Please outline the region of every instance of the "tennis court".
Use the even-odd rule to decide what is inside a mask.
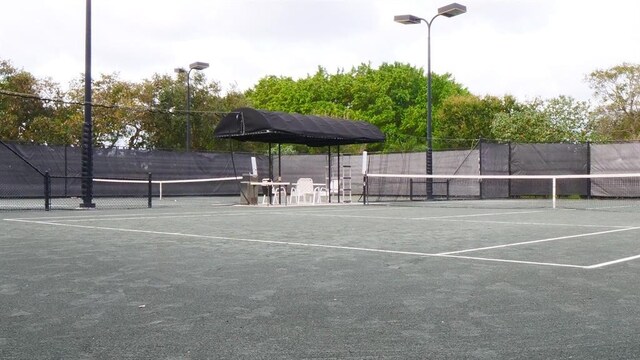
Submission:
[[[160,200],[150,209],[1,213],[0,252],[0,358],[134,358],[179,359],[222,358],[294,359],[319,358],[384,359],[609,358],[637,358],[640,354],[640,283],[637,278],[640,267],[640,218],[637,213],[533,208],[342,205],[290,206],[235,206],[236,197]]]

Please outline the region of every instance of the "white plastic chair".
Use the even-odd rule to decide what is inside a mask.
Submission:
[[[282,204],[283,201],[286,205],[287,199],[287,194],[286,187],[282,186],[273,186],[272,189],[272,204]]]
[[[327,188],[325,187],[315,187],[314,190],[314,203],[320,203],[322,202],[322,198],[324,198],[328,200],[329,193]]]
[[[317,203],[321,203],[323,197],[328,200],[330,195],[335,195],[337,196],[340,192],[340,195],[344,195],[343,191],[339,187],[339,183],[338,179],[332,179],[330,183],[330,188],[324,187],[319,187],[315,189],[315,198]]]
[[[299,178],[294,186],[291,190],[291,204],[295,198],[296,203],[300,204],[300,202],[307,203],[308,198],[312,203],[315,201],[315,196],[313,184],[313,180],[310,178]]]
[[[284,187],[276,186],[272,186],[268,184],[272,181],[269,179],[261,179],[262,184],[263,192],[262,204],[269,204],[269,192],[271,192],[271,205],[280,204],[281,198],[284,197],[286,202],[286,191]]]
[[[330,191],[331,195],[338,195],[339,193],[343,196],[344,194],[342,190],[340,187],[339,180],[337,179],[332,179],[331,182]]]

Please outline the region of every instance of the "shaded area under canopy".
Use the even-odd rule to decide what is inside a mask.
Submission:
[[[385,136],[375,125],[362,121],[349,120],[318,116],[260,110],[249,108],[239,108],[228,114],[222,119],[214,131],[215,138],[228,138],[243,141],[248,141],[283,144],[302,144],[315,147],[324,146],[382,142],[385,141]]]

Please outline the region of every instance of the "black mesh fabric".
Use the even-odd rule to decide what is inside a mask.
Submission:
[[[509,160],[510,144],[493,143],[481,142],[480,147],[480,175],[509,175]],[[481,197],[490,199],[495,198],[505,198],[509,197],[509,180],[484,180],[481,185]]]
[[[268,161],[266,156],[243,153],[230,153],[208,153],[135,150],[117,149],[94,149],[94,178],[146,180],[151,172],[154,181],[229,177],[240,176],[251,171],[251,156],[257,156],[259,173],[267,173]],[[80,148],[57,146],[43,146],[12,144],[6,144],[12,150],[0,145],[0,197],[42,197],[44,192],[43,185],[43,173],[47,171],[55,179],[51,185],[52,196],[77,196],[81,195],[80,182],[81,153]],[[192,195],[234,195],[239,193],[237,181],[224,181],[220,182],[173,184],[164,185],[164,194],[177,196]],[[120,185],[101,184],[94,189],[94,196],[107,196],[124,190]],[[158,188],[154,186],[154,195],[157,195]]]
[[[588,174],[589,169],[588,163],[589,157],[589,146],[585,144],[511,144],[511,162],[510,169],[512,175],[550,175]],[[510,196],[536,195],[548,195],[550,185],[530,180],[511,180]],[[557,195],[580,195],[584,196],[589,194],[589,180],[577,179],[558,184]]]

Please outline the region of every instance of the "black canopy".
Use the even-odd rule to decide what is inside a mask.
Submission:
[[[323,146],[381,142],[385,141],[385,135],[375,126],[366,122],[292,113],[277,112],[245,108],[239,108],[225,116],[220,122],[214,131],[214,135],[218,138],[230,138],[242,141],[249,141],[288,144],[304,144],[310,146]]]

